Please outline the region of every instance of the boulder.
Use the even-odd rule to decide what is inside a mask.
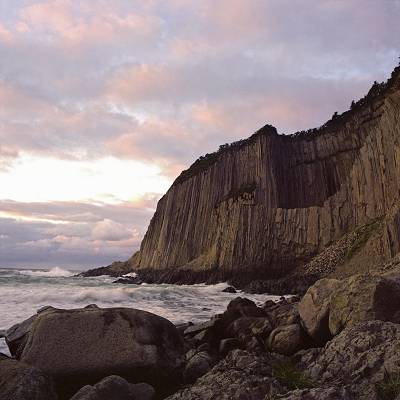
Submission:
[[[200,352],[193,355],[189,360],[185,368],[183,375],[184,381],[187,383],[192,383],[196,381],[200,377],[207,373],[212,367],[213,361],[210,355],[206,352]]]
[[[242,347],[251,350],[264,350],[265,348],[263,344],[268,337],[273,328],[267,317],[242,317],[233,321],[228,327],[225,332],[227,337],[236,337],[240,342]]]
[[[220,341],[219,352],[221,355],[221,356],[225,357],[231,350],[236,349],[241,347],[241,345],[238,339],[234,338],[227,338]]]
[[[156,394],[154,388],[148,384],[144,383],[135,384],[131,384],[124,379],[118,376],[110,376],[105,378],[94,386],[87,385],[80,389],[70,400],[154,400]]]
[[[0,400],[57,400],[58,398],[54,388],[54,384],[52,379],[41,371],[31,366],[13,359],[0,355]]]
[[[275,399],[284,400],[356,400],[353,396],[351,392],[345,387],[341,387],[333,386],[334,387],[315,388],[309,389],[295,390],[288,393],[284,395],[278,395]]]
[[[184,351],[182,338],[174,325],[166,319],[144,311],[126,308],[90,308],[71,310],[57,310],[50,313],[40,314],[33,323],[29,332],[27,341],[21,355],[21,360],[52,375],[62,393],[75,393],[78,388],[88,384],[92,384],[109,375],[118,375],[132,382],[147,382],[158,388],[167,390],[177,382],[183,362]]]
[[[205,375],[197,379],[196,383],[190,387],[182,389],[173,395],[167,398],[167,400],[211,400],[215,399],[222,400],[258,400],[263,399],[267,395],[274,395],[283,391],[280,384],[276,379],[272,377],[271,355],[267,354],[260,356],[241,350],[233,350],[228,356],[216,365]]]
[[[267,343],[268,347],[271,351],[279,354],[288,355],[292,355],[298,351],[304,349],[308,348],[310,345],[310,341],[300,324],[292,324],[290,325],[286,325],[280,326],[272,331],[268,339]]]
[[[347,328],[329,342],[324,348],[307,350],[301,354],[299,366],[304,369],[311,379],[327,386],[339,382],[343,385],[348,385],[355,394],[355,400],[379,400],[376,389],[378,385],[384,385],[388,376],[400,377],[400,365],[399,361],[400,345],[400,325],[389,322],[379,321],[367,321]]]
[[[298,303],[289,303],[285,300],[286,301],[278,303],[273,306],[266,309],[266,313],[273,327],[274,328],[278,327],[282,325],[288,325],[300,322],[300,319],[298,309]]]
[[[298,309],[302,325],[311,338],[312,337],[317,344],[324,344],[332,338],[329,328],[329,317],[331,296],[340,285],[340,281],[333,279],[329,279],[325,278],[318,281],[312,286],[308,290],[298,305]]]
[[[332,335],[336,335],[346,327],[354,325],[362,321],[373,320],[391,321],[396,323],[400,322],[400,311],[398,305],[400,302],[400,283],[398,279],[376,275],[366,274],[361,275],[355,275],[342,282],[331,296],[329,318],[329,328]]]
[[[235,287],[230,286],[226,287],[226,288],[222,290],[222,292],[229,293],[237,293],[236,289],[234,288]]]

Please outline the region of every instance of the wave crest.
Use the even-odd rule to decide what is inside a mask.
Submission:
[[[63,269],[59,267],[54,267],[49,270],[45,271],[41,270],[19,270],[18,272],[20,275],[24,275],[38,277],[70,277],[74,275],[74,273],[65,269]]]

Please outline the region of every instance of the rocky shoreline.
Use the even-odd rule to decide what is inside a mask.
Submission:
[[[239,297],[231,301],[224,313],[213,316],[209,321],[199,324],[186,323],[176,326],[164,318],[139,310],[128,308],[113,308],[103,309],[92,304],[82,309],[64,310],[47,307],[40,309],[35,316],[3,332],[13,358],[0,355],[0,400],[204,400],[218,399],[263,400],[283,399],[288,400],[338,399],[357,400],[400,400],[400,281],[400,270],[395,269],[385,273],[354,275],[341,281],[327,278],[319,280],[307,290],[304,296],[282,297],[279,302],[268,301],[260,307],[246,298]]]
[[[264,274],[258,270],[238,269],[234,272],[216,269],[199,270],[166,268],[161,270],[149,269],[135,270],[136,276],[123,276],[133,272],[128,265],[123,262],[116,262],[109,266],[92,269],[78,274],[79,277],[92,277],[106,275],[116,278],[115,283],[136,284],[164,284],[187,285],[198,284],[202,283],[207,284],[214,284],[225,282],[234,287],[247,293],[260,294],[267,293],[273,295],[280,295],[284,293],[303,295],[309,287],[321,277],[321,274],[313,273],[306,274],[302,271],[294,271],[286,276],[271,278],[270,274]]]

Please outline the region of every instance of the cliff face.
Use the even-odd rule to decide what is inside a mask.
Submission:
[[[333,119],[317,130],[288,136],[278,134],[273,127],[267,125],[248,139],[226,147],[218,152],[201,159],[181,174],[159,202],[139,251],[131,260],[131,267],[156,269],[175,268],[207,269],[212,268],[233,272],[246,268],[273,277],[285,274],[288,270],[306,262],[348,232],[379,218],[387,220],[379,245],[383,258],[389,258],[400,251],[400,218],[396,212],[400,193],[400,68],[396,68],[388,82],[373,87],[368,95],[353,106],[351,110]]]

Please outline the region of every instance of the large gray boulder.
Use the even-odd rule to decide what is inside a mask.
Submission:
[[[400,311],[398,306],[400,303],[400,281],[394,277],[389,277],[367,274],[355,275],[342,282],[330,297],[329,328],[332,335],[336,335],[345,328],[366,320],[380,320],[385,321],[400,322]]]
[[[94,386],[87,385],[80,389],[70,400],[154,400],[155,396],[155,392],[152,386],[145,383],[131,384],[124,379],[118,376],[110,376],[105,378]]]
[[[400,325],[389,322],[377,321],[367,321],[345,329],[335,337],[323,348],[306,350],[301,357],[300,365],[313,381],[319,382],[319,386],[326,386],[340,382],[344,385],[348,385],[354,393],[357,400],[379,400],[376,390],[377,385],[384,384],[387,376],[400,376]]]
[[[324,344],[332,337],[329,328],[329,318],[331,298],[332,294],[340,287],[340,280],[324,278],[318,281],[308,289],[306,293],[298,305],[298,309],[302,325],[309,335],[318,344]]]
[[[41,371],[33,367],[5,356],[0,355],[0,400],[58,400],[54,387],[53,379]]]
[[[183,341],[175,326],[166,319],[144,311],[127,308],[88,308],[72,310],[58,310],[38,315],[30,328],[26,342],[20,357],[23,362],[36,367],[53,376],[61,393],[74,393],[79,387],[97,382],[108,375],[118,375],[132,382],[147,382],[162,390],[170,387],[178,381],[184,356]]]

